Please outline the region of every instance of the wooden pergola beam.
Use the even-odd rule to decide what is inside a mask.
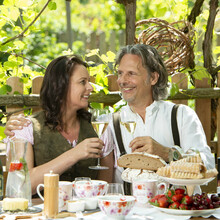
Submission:
[[[65,1],[66,7],[66,13],[67,29],[67,37],[68,49],[71,49],[72,51],[73,35],[72,31],[71,18],[71,5],[70,7],[71,0],[67,0]]]
[[[135,38],[135,32],[136,14],[136,0],[115,0],[119,3],[124,5],[125,6],[126,20],[126,45],[133,44],[134,44]]]

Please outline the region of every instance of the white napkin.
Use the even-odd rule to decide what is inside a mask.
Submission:
[[[160,212],[160,211],[154,208],[146,208],[134,207],[125,219],[128,220],[135,219],[135,215],[134,214],[145,217],[150,219],[157,220],[175,220],[177,219],[177,215],[173,215],[164,213],[165,212]],[[191,216],[181,215],[183,216],[178,215],[178,220],[186,220],[190,219]],[[132,216],[133,214],[134,216]]]
[[[211,214],[207,215],[202,215],[203,218],[209,218],[210,216],[214,216],[215,218],[220,219],[220,209],[217,210]]]

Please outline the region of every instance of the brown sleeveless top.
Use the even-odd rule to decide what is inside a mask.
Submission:
[[[33,147],[34,153],[34,166],[38,166],[48,162],[62,154],[72,148],[71,144],[57,131],[52,131],[49,127],[45,125],[45,116],[43,111],[35,114],[31,116],[31,118],[33,125],[33,129],[34,143]],[[88,166],[95,165],[97,164],[97,159],[92,158],[90,159],[82,160],[78,162],[66,171],[60,176],[60,180],[65,181],[73,181],[76,177],[80,177],[84,176],[89,177],[96,180],[98,172],[94,170],[89,169]],[[82,118],[80,120],[80,130],[79,134],[78,143],[82,141],[87,138],[98,137],[94,130],[92,126],[89,122]]]

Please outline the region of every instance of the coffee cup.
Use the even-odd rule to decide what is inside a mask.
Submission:
[[[155,196],[159,191],[161,195],[162,194],[166,191],[167,187],[167,184],[165,183],[159,183],[158,180],[154,179],[136,179],[138,180],[133,180],[132,185],[133,195],[136,199],[136,202],[138,206],[148,206],[149,204],[149,200]]]
[[[72,191],[73,189],[72,182],[66,181],[59,181],[59,212],[62,211],[67,210],[67,201],[72,199],[72,195],[73,191]],[[37,193],[42,200],[44,201],[44,198],[40,191],[41,188],[44,188],[44,184],[39,184],[37,187]]]

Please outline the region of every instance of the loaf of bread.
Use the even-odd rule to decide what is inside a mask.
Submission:
[[[139,169],[156,171],[160,167],[166,166],[166,162],[161,158],[158,156],[142,152],[134,152],[136,153],[126,154],[122,156],[117,160],[118,166],[123,167],[134,169]]]
[[[4,198],[2,204],[2,209],[5,211],[24,211],[28,209],[28,200],[23,198]]]
[[[164,167],[158,168],[157,173],[160,177],[161,176],[178,179],[195,179],[210,178],[215,176],[219,173],[218,172],[215,168],[210,170],[207,170],[202,161],[200,154],[198,154],[194,156],[189,156],[180,160],[172,162],[168,166]]]

